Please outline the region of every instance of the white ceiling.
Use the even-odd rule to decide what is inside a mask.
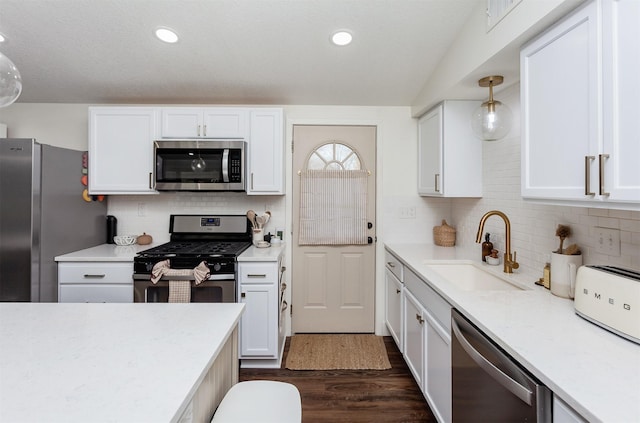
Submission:
[[[23,81],[23,93],[17,102],[92,103],[198,103],[223,104],[375,105],[379,106],[410,105],[472,11],[480,0],[0,0],[0,30],[8,39],[0,48],[19,68]],[[179,32],[180,42],[172,45],[159,42],[152,33],[157,26],[167,26]],[[329,36],[337,29],[348,29],[354,34],[354,42],[345,48],[330,45]]]

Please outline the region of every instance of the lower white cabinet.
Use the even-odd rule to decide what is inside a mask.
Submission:
[[[58,262],[58,302],[63,303],[83,302],[96,303],[133,303],[133,262]]]
[[[559,398],[555,394],[553,397],[553,423],[585,423],[588,421],[583,418],[575,412],[572,408]]]
[[[282,279],[282,268],[279,260],[271,262],[239,262],[239,302],[245,303],[245,309],[240,322],[240,357],[243,367],[268,367],[279,366],[284,338],[281,321],[283,314],[281,313],[283,284]]]
[[[385,306],[385,323],[400,352],[403,352],[403,342],[402,329],[403,315],[402,294],[403,284],[389,269],[385,269],[385,276],[386,301]]]
[[[408,366],[421,389],[432,411],[440,422],[450,422],[452,417],[451,398],[451,354],[450,319],[451,305],[412,272],[405,269],[404,276],[405,286],[403,292],[404,318],[404,356]]]

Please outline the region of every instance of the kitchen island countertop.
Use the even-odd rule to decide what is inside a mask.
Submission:
[[[504,274],[501,266],[480,265],[486,270],[510,281],[526,290],[478,291],[462,291],[429,268],[428,263],[469,261],[483,263],[472,258],[478,256],[479,248],[466,250],[455,247],[451,248],[422,244],[386,244],[388,249],[451,304],[471,320],[492,339],[580,414],[591,422],[640,422],[640,346],[607,331],[575,315],[573,301],[555,296],[543,287],[533,284],[537,278],[516,272],[510,275]]]
[[[231,340],[245,304],[83,304],[29,303],[0,303],[0,421],[15,422],[176,422],[183,414],[191,412],[192,399],[223,347]]]

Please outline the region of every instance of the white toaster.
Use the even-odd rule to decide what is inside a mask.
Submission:
[[[580,267],[577,272],[575,290],[575,310],[578,315],[608,330],[632,341],[640,344],[640,272],[609,266],[597,266],[589,265]]]

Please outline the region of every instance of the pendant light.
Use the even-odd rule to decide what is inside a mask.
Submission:
[[[495,141],[501,139],[509,133],[512,123],[512,113],[508,106],[493,98],[493,87],[502,84],[504,79],[503,76],[489,76],[478,80],[479,87],[489,87],[489,100],[483,103],[474,111],[471,121],[472,130],[477,137],[486,141]]]
[[[5,107],[10,105],[15,102],[20,95],[22,90],[22,82],[20,73],[12,61],[0,52],[0,107]]]

